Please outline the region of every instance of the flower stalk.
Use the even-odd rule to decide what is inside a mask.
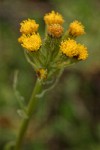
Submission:
[[[15,150],[20,150],[21,148],[21,147],[25,133],[27,129],[29,122],[32,116],[33,112],[35,109],[38,102],[38,98],[39,99],[37,96],[40,92],[42,89],[41,81],[38,79],[37,80],[35,86],[33,90],[33,92],[28,105],[27,108],[27,112],[26,112],[28,117],[27,118],[23,118],[21,126],[19,130],[19,131],[15,147]]]
[[[70,24],[68,29],[64,32],[63,23],[65,22],[62,15],[57,12],[53,11],[52,12],[45,15],[44,18],[45,24],[45,26],[46,24],[45,37],[43,41],[40,35],[39,36],[38,29],[39,25],[35,22],[35,20],[30,19],[22,21],[20,25],[21,25],[20,29],[21,35],[18,39],[19,42],[24,49],[26,58],[29,63],[31,64],[37,75],[37,80],[31,97],[28,105],[26,109],[26,116],[28,117],[23,118],[23,120],[20,128],[15,147],[15,150],[20,150],[23,140],[26,131],[30,120],[38,102],[39,97],[54,86],[57,81],[58,81],[61,74],[66,67],[74,63],[76,63],[83,60],[86,60],[88,56],[88,52],[87,47],[79,43],[77,43],[76,38],[84,34],[85,34],[84,26],[79,21],[75,21]],[[53,84],[47,84],[53,81]],[[43,92],[42,89],[46,89]]]

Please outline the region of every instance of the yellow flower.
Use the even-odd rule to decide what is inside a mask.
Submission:
[[[37,76],[41,79],[46,79],[47,77],[47,70],[42,68],[38,69],[40,70],[37,70]]]
[[[37,51],[40,47],[42,43],[41,38],[39,34],[35,34],[35,33],[31,35],[27,35],[23,34],[18,40],[20,42],[23,47],[30,51]]]
[[[64,20],[61,14],[57,13],[59,12],[52,11],[52,12],[47,14],[44,16],[44,20],[47,25],[56,24],[63,24]]]
[[[78,46],[79,55],[78,56],[78,60],[85,60],[88,56],[87,46],[86,48],[84,45],[78,44],[77,48]]]
[[[79,23],[76,19],[76,21],[72,22],[69,27],[68,31],[70,35],[75,37],[85,34],[84,27],[80,21]]]
[[[53,24],[49,25],[47,30],[48,34],[52,36],[53,37],[54,37],[58,38],[62,36],[63,32],[63,27],[59,24]]]
[[[60,51],[61,49],[62,53],[69,57],[72,57],[70,58],[77,56],[78,54],[77,44],[75,40],[71,39],[67,39],[69,40],[62,41],[60,47]]]
[[[77,44],[75,40],[69,39],[68,40],[62,41],[60,47],[60,51],[61,49],[62,53],[71,58],[73,57],[79,60],[85,60],[88,56],[88,54],[87,47],[83,46],[85,45]]]
[[[25,20],[20,23],[21,26],[20,31],[22,34],[32,34],[33,32],[37,32],[39,26],[40,25],[36,24],[35,20],[27,19],[29,20]]]

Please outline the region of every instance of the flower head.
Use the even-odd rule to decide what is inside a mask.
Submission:
[[[47,70],[42,68],[41,68],[37,70],[37,76],[41,79],[46,79],[47,77]]]
[[[23,34],[18,40],[20,42],[23,47],[30,51],[37,51],[40,47],[42,43],[41,38],[39,34],[35,34],[35,33],[31,35],[27,35]]]
[[[52,12],[47,14],[44,16],[44,20],[47,25],[54,24],[63,24],[64,20],[61,14],[57,13],[59,12],[52,11]]]
[[[86,48],[84,45],[78,44],[77,48],[78,47],[79,54],[78,56],[78,60],[86,60],[86,59],[88,56],[87,46]]]
[[[25,20],[20,23],[21,26],[20,31],[22,34],[31,34],[35,32],[37,32],[39,26],[40,25],[36,24],[35,20],[27,19],[29,20]]]
[[[78,55],[78,52],[77,45],[76,41],[72,39],[67,39],[69,40],[62,41],[60,47],[60,51],[61,49],[62,53],[69,57],[73,57]]]
[[[47,31],[48,29],[48,34],[52,36],[53,37],[54,37],[58,38],[62,36],[63,31],[63,27],[59,24],[51,24],[50,26],[49,24]]]
[[[74,57],[78,60],[84,60],[88,57],[88,53],[87,49],[84,45],[78,44],[77,44],[75,40],[69,39],[68,40],[62,41],[60,47],[60,51],[61,49],[62,53],[71,58]]]
[[[79,23],[76,19],[76,21],[72,22],[69,27],[69,30],[68,31],[70,35],[75,37],[85,34],[84,27],[80,21]]]

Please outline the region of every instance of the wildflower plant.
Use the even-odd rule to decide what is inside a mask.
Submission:
[[[19,150],[22,149],[21,147],[24,135],[27,128],[32,115],[36,106],[38,99],[43,96],[44,93],[49,90],[52,89],[59,79],[64,69],[65,68],[70,65],[87,59],[88,55],[87,47],[81,44],[76,41],[76,38],[84,34],[85,34],[84,25],[83,27],[82,23],[76,20],[69,25],[68,29],[64,29],[66,30],[64,32],[63,24],[65,21],[62,16],[62,15],[57,12],[53,11],[44,16],[44,20],[46,27],[45,33],[45,37],[43,40],[38,32],[39,24],[37,24],[35,20],[31,19],[26,20],[21,22],[20,25],[20,29],[21,35],[18,39],[18,41],[24,49],[26,59],[32,66],[36,73],[37,77],[37,78],[36,84],[33,90],[33,92],[25,111],[27,117],[24,117],[22,123],[17,139],[15,146],[15,150]]]

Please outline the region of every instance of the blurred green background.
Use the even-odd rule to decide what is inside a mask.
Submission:
[[[38,108],[34,115],[32,119],[24,141],[23,148],[25,150],[91,150],[100,150],[100,0],[33,0],[19,0],[15,1],[11,0],[0,0],[0,150],[2,150],[7,142],[15,140],[22,118],[18,115],[17,111],[19,107],[17,100],[14,94],[13,88],[13,84],[14,74],[17,69],[19,72],[17,89],[20,91],[21,95],[25,97],[25,101],[27,105],[27,103],[35,83],[36,76],[34,71],[25,59],[22,47],[20,45],[17,40],[20,35],[19,30],[19,25],[22,20],[29,18],[34,18],[40,25],[39,31],[42,37],[44,36],[44,23],[43,18],[44,14],[53,10],[60,12],[64,16],[65,22],[64,26],[67,30],[69,23],[76,19],[80,20],[85,26],[86,32],[87,34],[79,38],[78,41],[85,44],[88,48],[89,52],[89,57],[87,60],[73,66],[67,68],[64,72],[57,86],[51,91],[44,96],[39,102]]]

